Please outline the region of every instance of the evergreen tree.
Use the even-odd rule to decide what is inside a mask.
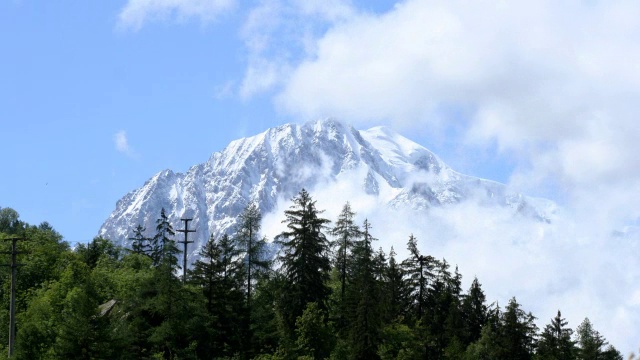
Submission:
[[[435,264],[435,277],[427,291],[426,304],[423,318],[421,319],[420,330],[423,332],[422,337],[426,344],[427,357],[435,359],[442,359],[445,355],[446,349],[451,354],[461,351],[462,344],[460,339],[464,336],[464,329],[460,307],[461,277],[457,270],[453,277],[448,269],[450,265],[444,260]]]
[[[563,318],[562,318],[560,310],[558,310],[557,316],[552,319],[550,324],[546,325],[541,335],[537,345],[537,352],[536,359],[543,360],[571,360],[575,359],[575,344],[571,339],[573,331],[569,328],[567,328],[567,321]]]
[[[357,240],[362,234],[359,228],[354,221],[355,214],[352,210],[348,201],[344,206],[331,232],[335,239],[332,243],[332,247],[336,249],[335,254],[334,261],[339,273],[341,282],[340,293],[340,309],[341,307],[340,316],[341,326],[344,326],[344,312],[348,265],[348,259],[353,248]]]
[[[352,359],[373,359],[378,358],[377,352],[380,339],[381,318],[380,307],[380,292],[378,283],[374,276],[374,254],[372,244],[373,238],[370,233],[371,225],[366,219],[363,225],[363,233],[362,240],[356,242],[353,252],[353,280],[349,288],[349,297],[354,307],[348,310],[354,315],[351,320],[350,345]]]
[[[411,234],[409,238],[407,247],[410,253],[408,258],[403,261],[402,265],[406,278],[407,283],[411,290],[410,296],[412,305],[415,309],[414,318],[416,321],[421,319],[424,313],[427,297],[427,292],[429,284],[435,279],[435,270],[438,265],[438,261],[431,256],[421,255],[417,247],[417,239]]]
[[[192,281],[202,288],[207,304],[206,308],[209,313],[213,313],[214,309],[219,305],[216,296],[225,292],[220,290],[223,279],[224,268],[221,260],[222,256],[222,250],[211,234],[211,237],[200,251],[200,257],[194,264],[189,277]]]
[[[578,350],[577,353],[578,354],[577,358],[581,360],[598,360],[602,359],[611,360],[615,360],[622,359],[621,354],[612,346],[605,348],[608,344],[606,340],[599,332],[595,330],[592,324],[588,318],[586,318],[577,328],[575,333]]]
[[[498,350],[499,358],[504,359],[531,359],[534,353],[536,341],[537,328],[534,323],[535,317],[530,313],[526,313],[514,297],[509,302],[502,315],[498,331]]]
[[[468,345],[476,341],[480,338],[482,329],[488,319],[488,309],[486,303],[486,297],[476,276],[475,277],[467,293],[464,297],[462,303],[462,317],[466,327],[465,336],[463,340],[464,345]]]
[[[164,209],[162,207],[160,217],[156,221],[156,234],[152,240],[152,258],[156,266],[162,266],[168,271],[173,271],[179,268],[178,263],[177,255],[180,251],[175,244],[175,242],[172,238],[175,234],[172,226],[168,220]]]
[[[256,273],[267,271],[270,267],[270,263],[266,258],[266,241],[264,238],[260,239],[259,234],[262,217],[256,205],[252,202],[244,210],[238,218],[238,227],[236,235],[237,239],[237,243],[243,251],[245,259],[246,269],[246,297],[247,305],[251,308],[251,296],[252,290],[255,285]]]
[[[297,317],[295,330],[296,336],[296,353],[301,357],[309,357],[313,359],[323,359],[327,358],[331,351],[333,344],[333,338],[331,329],[326,320],[326,311],[321,310],[315,302],[309,302],[301,316]]]
[[[140,223],[133,229],[133,236],[129,238],[132,242],[130,251],[139,254],[148,254],[151,250],[150,238],[144,236],[143,233],[147,230]]]
[[[386,282],[384,286],[385,299],[384,314],[383,318],[386,324],[397,320],[405,315],[408,307],[410,291],[404,279],[404,273],[402,267],[397,263],[395,258],[396,254],[392,246],[389,254],[388,265],[386,268]]]
[[[108,258],[112,260],[118,260],[122,254],[122,249],[109,240],[101,237],[95,237],[92,241],[87,244],[79,244],[75,250],[77,254],[79,254],[82,259],[91,269],[95,268],[98,262],[102,258]]]
[[[318,216],[323,212],[316,209],[315,202],[304,188],[297,196],[292,199],[293,205],[285,213],[286,218],[283,222],[287,224],[287,230],[280,235],[278,241],[282,248],[282,253],[279,258],[286,281],[286,287],[281,304],[282,311],[287,329],[291,331],[294,327],[296,318],[301,315],[309,302],[317,302],[319,309],[326,309],[325,301],[330,291],[327,285],[329,277],[330,263],[328,255],[329,244],[322,230],[329,221]]]
[[[243,302],[244,296],[241,290],[241,259],[237,257],[239,252],[234,246],[228,235],[223,235],[220,241],[216,242],[212,235],[200,252],[200,259],[195,262],[190,277],[195,284],[201,288],[206,302],[206,309],[210,317],[210,322],[207,327],[210,335],[208,349],[210,354],[218,356],[231,356],[236,352],[241,350],[242,335],[234,324],[241,323],[242,313],[246,312]]]
[[[379,283],[383,283],[387,281],[387,264],[388,262],[387,257],[381,246],[376,253],[373,259],[373,265],[372,272],[374,277]]]

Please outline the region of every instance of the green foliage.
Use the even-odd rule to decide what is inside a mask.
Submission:
[[[422,347],[418,339],[415,334],[414,330],[407,325],[399,322],[394,322],[382,328],[381,335],[382,339],[377,351],[378,356],[383,360],[402,359],[420,359],[422,355]]]
[[[373,238],[370,233],[371,226],[366,219],[363,226],[363,235],[361,240],[357,241],[353,251],[352,277],[349,288],[348,295],[349,304],[348,311],[351,315],[349,327],[351,359],[376,359],[379,342],[381,324],[380,287],[374,276],[374,255],[372,245]]]
[[[287,229],[277,240],[282,247],[279,270],[262,261],[263,238],[258,237],[260,217],[256,206],[249,206],[240,218],[237,233],[210,240],[202,249],[185,285],[176,275],[178,251],[172,240],[173,228],[163,210],[158,218],[152,251],[146,251],[142,226],[134,228],[135,250],[124,252],[108,240],[99,237],[72,250],[46,221],[38,226],[23,223],[12,209],[0,209],[0,238],[17,233],[27,239],[19,243],[18,261],[25,265],[18,269],[16,359],[334,359],[454,359],[469,360],[556,359],[590,359],[621,360],[621,354],[598,333],[587,318],[573,333],[560,313],[539,333],[532,314],[524,311],[513,297],[503,312],[498,306],[488,306],[479,281],[475,278],[465,295],[461,289],[462,278],[457,269],[451,272],[447,262],[419,252],[416,239],[411,235],[408,245],[409,258],[399,263],[392,248],[388,258],[382,250],[374,253],[370,225],[366,220],[361,230],[353,224],[354,212],[346,205],[332,233],[336,238],[332,272],[330,277],[329,243],[323,233],[328,220],[322,218],[309,194],[302,190],[285,213]],[[9,284],[8,268],[0,269],[0,321],[8,323]],[[7,343],[8,327],[0,327],[0,342]],[[0,251],[8,251],[8,241],[0,243]],[[5,358],[6,346],[0,346],[0,359]]]
[[[539,360],[571,360],[575,358],[576,349],[575,344],[571,339],[573,331],[569,328],[566,327],[567,323],[565,319],[561,317],[561,312],[558,310],[557,316],[551,320],[550,324],[546,325],[539,339],[537,353],[535,358]]]
[[[150,242],[152,239],[144,236],[144,232],[147,230],[139,223],[133,230],[134,233],[132,237],[128,239],[132,241],[131,247],[132,248],[128,250],[137,254],[149,254],[151,251],[151,246]]]
[[[486,297],[476,276],[473,281],[467,293],[462,300],[462,314],[463,320],[466,325],[465,333],[463,339],[465,344],[470,344],[476,341],[480,338],[483,326],[485,325],[488,319],[488,309],[486,303]]]
[[[435,278],[435,270],[438,265],[438,261],[431,256],[421,255],[417,245],[417,239],[412,235],[410,235],[407,247],[411,255],[401,263],[406,277],[407,284],[410,290],[410,302],[414,312],[409,314],[415,321],[420,320],[423,316],[427,300],[427,292],[429,284],[433,282]]]
[[[246,282],[246,289],[247,303],[250,308],[251,302],[251,294],[256,282],[257,277],[262,273],[266,272],[270,267],[270,262],[266,257],[266,239],[259,237],[262,217],[256,205],[251,202],[243,211],[237,220],[239,225],[236,231],[237,244],[239,245],[245,258]]]
[[[389,323],[405,316],[407,313],[409,306],[411,289],[407,285],[403,268],[397,263],[395,258],[396,254],[392,246],[389,256],[388,265],[385,269],[386,271],[385,282],[383,285],[382,293],[385,300],[383,310],[383,321]]]
[[[296,353],[302,357],[308,357],[311,359],[323,359],[329,356],[334,340],[331,326],[327,322],[326,311],[320,309],[316,302],[310,302],[301,316],[297,318],[295,331],[296,337]]]
[[[345,301],[347,281],[348,263],[350,254],[356,243],[357,239],[361,237],[362,233],[354,220],[355,214],[352,210],[348,201],[344,206],[335,224],[330,233],[335,239],[331,244],[335,255],[333,259],[334,265],[338,271],[340,279],[340,296],[338,305],[339,327],[341,329],[345,327],[346,307]]]
[[[237,251],[232,248],[229,237],[225,235],[218,243],[211,237],[200,253],[201,258],[195,262],[194,267],[190,274],[191,283],[200,291],[205,300],[205,308],[208,314],[206,336],[208,340],[199,346],[206,349],[208,353],[218,356],[229,356],[241,349],[243,335],[240,330],[234,323],[238,319],[242,319],[245,311],[243,294],[241,290],[241,264],[236,257]]]
[[[322,231],[329,220],[318,217],[323,212],[316,209],[315,204],[308,192],[303,189],[297,196],[292,199],[293,204],[290,209],[285,211],[285,221],[288,230],[282,233],[278,241],[282,247],[282,254],[279,259],[282,264],[282,270],[286,280],[285,289],[280,305],[287,329],[292,330],[295,326],[295,320],[301,315],[309,302],[316,302],[321,309],[325,309],[329,291],[327,284],[329,277],[330,263],[328,255],[329,243]]]
[[[96,266],[99,260],[104,257],[117,261],[122,255],[122,249],[114,244],[110,240],[99,237],[95,237],[89,244],[79,244],[76,249],[76,253],[78,253],[83,261],[92,269]]]
[[[76,260],[69,263],[59,280],[51,282],[46,288],[41,289],[35,301],[31,302],[27,310],[18,320],[21,325],[20,334],[16,344],[18,358],[33,359],[60,358],[94,359],[101,358],[110,358],[111,354],[109,324],[107,320],[99,316],[98,306],[100,301],[88,266],[80,261]]]
[[[11,208],[4,208],[0,207],[0,232],[9,235],[16,235],[22,232],[24,228],[24,223],[19,220],[19,216],[18,212]]]
[[[588,318],[587,318],[576,328],[577,355],[577,359],[582,360],[597,360],[595,359],[615,360],[622,359],[622,355],[612,346],[607,347],[608,343],[605,339],[599,332],[595,330],[592,324]]]
[[[151,240],[150,249],[150,255],[155,266],[162,266],[167,272],[172,271],[178,268],[178,262],[177,255],[180,251],[175,244],[175,241],[171,238],[176,235],[169,221],[164,208],[162,207],[160,217],[156,221],[156,234]]]

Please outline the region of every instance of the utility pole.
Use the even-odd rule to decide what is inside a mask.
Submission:
[[[191,218],[183,218],[180,220],[184,222],[184,229],[180,229],[175,231],[184,233],[184,241],[178,241],[178,243],[180,243],[184,244],[183,257],[183,284],[187,283],[186,282],[187,262],[187,247],[189,243],[193,243],[193,241],[188,241],[188,233],[193,232],[197,232],[194,230],[189,230],[188,227],[189,221],[190,221],[194,220]]]
[[[10,310],[10,318],[9,341],[8,355],[10,359],[13,355],[13,353],[15,338],[15,308],[16,286],[16,271],[18,266],[23,266],[23,264],[16,264],[16,255],[23,252],[17,252],[17,241],[25,239],[18,237],[13,236],[15,237],[7,238],[4,240],[11,240],[12,243],[10,252],[0,252],[0,253],[5,254],[11,254],[11,264],[0,264],[0,266],[7,266],[11,267],[11,287]]]

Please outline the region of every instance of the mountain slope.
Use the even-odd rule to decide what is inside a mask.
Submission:
[[[477,201],[484,206],[511,208],[513,213],[541,221],[549,221],[554,209],[553,203],[508,192],[503,184],[459,174],[452,170],[430,151],[385,127],[376,127],[362,132],[335,120],[321,120],[300,125],[290,124],[270,129],[258,135],[233,141],[223,150],[212,155],[207,162],[191,167],[185,174],[164,170],[155,175],[140,188],[131,192],[118,201],[115,209],[99,230],[99,235],[126,246],[133,227],[140,223],[152,233],[161,208],[165,208],[175,228],[181,228],[180,217],[193,217],[192,227],[198,231],[193,235],[196,246],[190,247],[189,262],[193,261],[199,249],[210,236],[233,232],[236,217],[250,201],[256,202],[263,214],[273,211],[281,199],[289,199],[304,187],[316,198],[332,195],[314,192],[323,185],[339,182],[356,182],[355,186],[371,196],[376,197],[392,211],[396,209],[411,209],[428,212],[431,207],[448,206],[469,200]],[[349,199],[334,199],[341,205]]]

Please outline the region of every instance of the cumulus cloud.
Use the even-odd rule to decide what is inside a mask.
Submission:
[[[138,30],[147,22],[153,20],[169,20],[167,19],[182,21],[192,18],[198,18],[204,23],[213,21],[222,13],[233,8],[235,4],[235,0],[129,0],[118,16],[118,26],[124,29]]]
[[[133,149],[130,145],[127,136],[126,131],[120,130],[113,136],[115,148],[117,151],[129,157],[137,157],[137,155]]]
[[[426,128],[439,131],[462,126],[460,143],[479,146],[496,143],[499,151],[518,158],[520,172],[514,175],[514,185],[530,191],[552,176],[568,188],[604,182],[616,184],[623,178],[639,178],[640,172],[636,140],[640,134],[640,127],[636,126],[635,112],[640,84],[640,47],[635,40],[640,34],[640,3],[625,1],[601,2],[484,2],[408,0],[397,4],[391,11],[379,15],[353,12],[314,39],[306,56],[287,73],[275,102],[284,111],[301,117],[336,116],[359,125],[390,123],[400,129]],[[451,116],[451,109],[464,109],[466,116]]]
[[[348,0],[263,0],[255,7],[250,10],[240,34],[247,50],[247,67],[239,91],[240,96],[245,99],[249,99],[257,94],[269,91],[282,85],[285,80],[292,71],[296,59],[305,54],[312,52],[318,35],[326,29],[327,24],[335,24],[350,18],[355,10]]]

